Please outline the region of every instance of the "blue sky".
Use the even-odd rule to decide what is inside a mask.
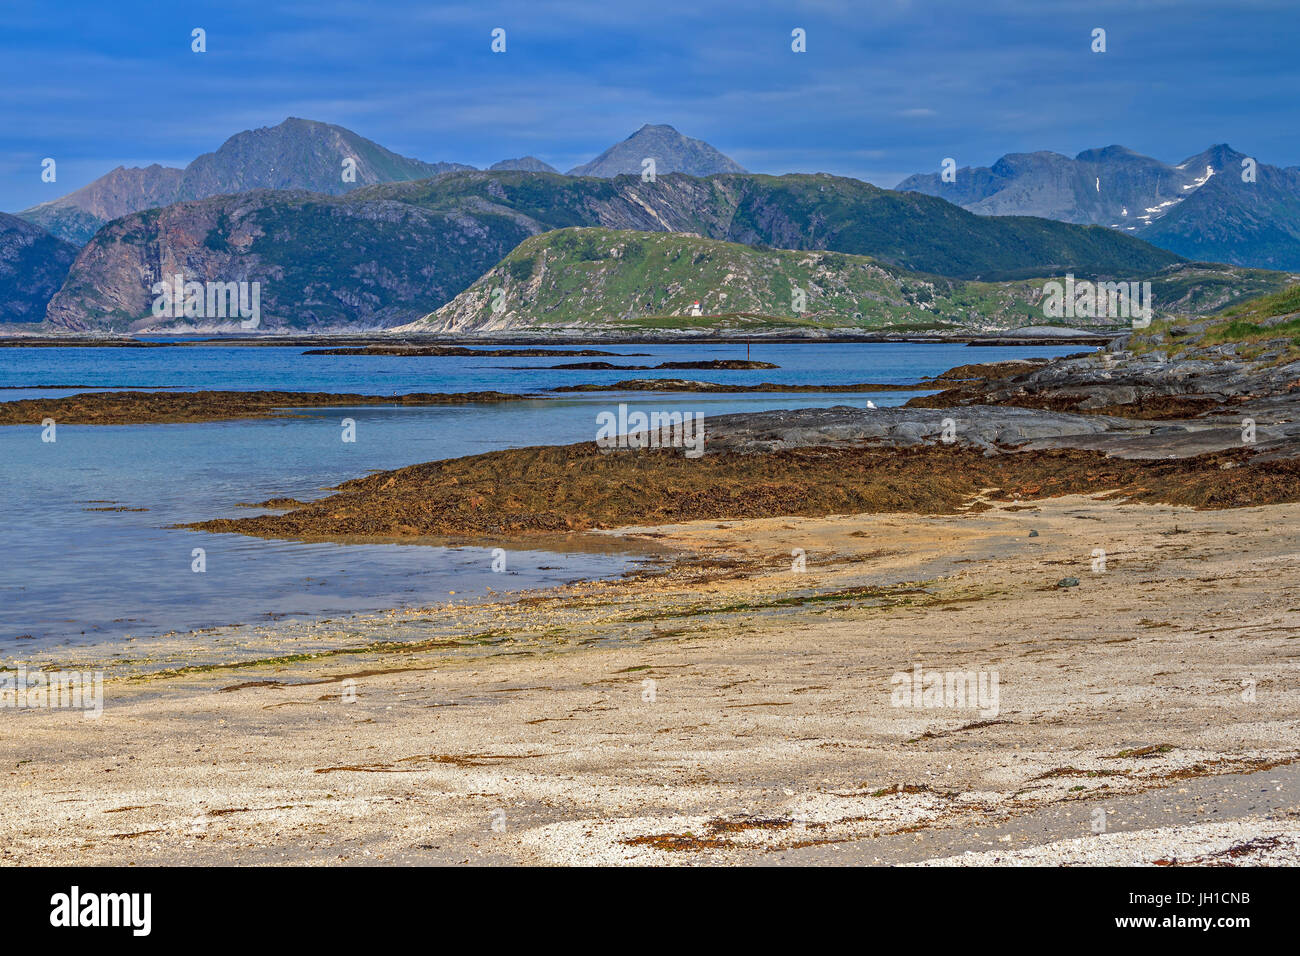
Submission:
[[[12,211],[67,193],[118,165],[183,164],[242,129],[275,124],[290,115],[341,124],[404,155],[482,165],[531,152],[565,171],[647,123],[668,123],[717,147],[754,172],[827,171],[890,186],[911,172],[934,171],[947,155],[964,165],[987,165],[1006,152],[1048,149],[1069,154],[1115,143],[1173,162],[1220,141],[1274,165],[1300,165],[1297,107],[1300,98],[1300,4],[1295,0],[1093,0],[1017,0],[710,3],[706,0],[408,3],[402,0],[224,1],[218,3],[72,2],[9,3],[0,12],[0,209]],[[58,160],[58,182],[41,183],[40,163],[47,156]],[[190,30],[206,29],[208,53],[190,52]],[[493,27],[507,29],[507,53],[489,51]],[[807,53],[790,52],[790,30],[807,30]],[[1107,30],[1107,53],[1091,53],[1091,31]]]

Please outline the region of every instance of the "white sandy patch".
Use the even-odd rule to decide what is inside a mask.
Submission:
[[[1064,840],[1016,850],[975,852],[909,864],[920,866],[1060,866],[1066,865],[1129,866],[1170,865],[1228,866],[1300,865],[1300,821],[1256,817],[1220,823],[1165,827],[1125,832],[1114,832]]]

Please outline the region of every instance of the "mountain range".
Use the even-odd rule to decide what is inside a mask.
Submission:
[[[1034,215],[1073,223],[1105,225],[1189,258],[1275,269],[1300,270],[1300,167],[1282,168],[1264,164],[1225,145],[1216,145],[1173,166],[1119,146],[1083,151],[1073,158],[1052,152],[1006,154],[991,167],[960,168],[950,183],[940,174],[918,174],[905,179],[895,188],[944,198],[980,215]]]
[[[181,274],[188,280],[259,282],[266,328],[355,329],[398,326],[434,313],[463,293],[524,241],[555,229],[586,228],[682,234],[746,247],[869,256],[875,267],[965,282],[1004,282],[1061,275],[1128,280],[1169,270],[1192,259],[1299,268],[1300,170],[1255,164],[1253,183],[1238,174],[1246,157],[1220,145],[1173,167],[1118,147],[1086,151],[1073,159],[1048,152],[1006,156],[991,168],[959,170],[953,184],[937,176],[912,176],[896,191],[829,174],[752,175],[710,145],[663,125],[647,125],[564,176],[535,156],[500,161],[485,173],[455,162],[429,163],[399,155],[342,127],[292,117],[277,126],[239,133],[182,169],[159,166],[115,170],[85,187],[0,222],[0,239],[12,252],[1,322],[40,321],[65,330],[225,327],[155,319],[149,311],[152,283]],[[1174,302],[1234,297],[1224,284],[1247,284],[1245,271],[1220,270],[1188,290],[1170,287]],[[741,311],[770,310],[775,304],[756,299]],[[654,177],[644,176],[647,158],[654,158]]]
[[[105,223],[124,215],[177,202],[258,189],[302,189],[334,196],[367,184],[425,178],[452,170],[473,168],[459,163],[429,163],[399,155],[340,126],[290,117],[275,127],[240,132],[226,140],[216,151],[199,156],[183,169],[154,165],[144,168],[118,168],[82,188],[60,198],[23,211],[17,215],[72,243],[83,244]],[[345,171],[345,162],[350,159],[355,168]]]
[[[67,241],[83,246],[104,223],[132,213],[177,202],[260,189],[297,189],[337,196],[365,185],[416,180],[475,167],[455,162],[429,162],[401,156],[341,126],[291,117],[276,126],[240,132],[226,140],[216,151],[199,156],[182,170],[155,164],[144,168],[117,168],[79,190],[16,214]],[[697,176],[745,170],[703,141],[683,136],[670,126],[646,126],[569,174],[606,177],[641,171],[643,158],[654,157],[657,173],[683,172]],[[532,155],[498,162],[489,168],[494,171],[558,172],[551,166]]]
[[[259,281],[265,328],[350,328],[398,325],[433,311],[464,290],[527,237],[572,226],[687,233],[752,246],[842,252],[872,257],[887,265],[954,278],[994,280],[1049,275],[1071,269],[1080,276],[1133,277],[1182,261],[1179,257],[1112,230],[1030,218],[976,216],[938,198],[889,190],[828,174],[773,176],[728,174],[699,178],[673,172],[649,183],[631,175],[607,179],[541,173],[458,171],[419,181],[367,186],[339,197],[298,191],[261,190],[169,205],[120,218],[101,229],[80,252],[62,289],[51,300],[46,319],[66,330],[156,328],[150,312],[151,284],[176,274],[198,281]]]

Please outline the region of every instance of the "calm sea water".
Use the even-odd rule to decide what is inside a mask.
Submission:
[[[0,653],[71,644],[119,644],[123,638],[290,617],[308,618],[444,601],[453,590],[459,598],[620,573],[639,557],[631,552],[509,550],[506,574],[491,571],[491,548],[275,541],[174,529],[176,522],[258,513],[236,506],[280,496],[308,499],[345,480],[375,470],[511,447],[592,440],[597,413],[625,401],[635,409],[702,412],[707,416],[754,410],[865,403],[899,404],[915,393],[697,395],[595,393],[508,404],[420,408],[370,406],[299,411],[296,418],[174,425],[124,426],[58,426],[56,443],[42,442],[40,425],[0,427]],[[497,357],[398,358],[303,355],[303,348],[206,345],[153,348],[0,348],[0,400],[56,395],[95,388],[268,389],[386,394],[483,390],[544,393],[557,385],[657,376],[737,383],[910,382],[963,363],[1074,353],[1079,347],[966,347],[958,345],[860,344],[756,345],[750,357],[779,364],[781,369],[753,371],[561,371],[544,368],[569,359]],[[634,365],[745,356],[745,346],[610,346],[625,356],[572,359]],[[341,441],[343,417],[356,420],[356,442]],[[192,571],[195,547],[205,549],[206,571]]]

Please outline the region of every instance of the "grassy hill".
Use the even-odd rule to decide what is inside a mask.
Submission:
[[[1129,343],[1129,349],[1139,354],[1159,351],[1171,358],[1212,360],[1226,358],[1280,365],[1300,360],[1300,281],[1277,291],[1235,304],[1207,316],[1177,316],[1153,322],[1150,328],[1134,334]]]
[[[1004,329],[1045,322],[1040,304],[1044,278],[992,282],[971,282],[910,271],[863,256],[834,252],[760,248],[690,235],[597,228],[565,228],[528,238],[450,303],[403,329],[442,332],[491,332],[536,327],[590,330],[791,329]],[[1277,288],[1284,279],[1280,274],[1182,263],[1151,275],[1155,301],[1184,304],[1190,311],[1222,305],[1229,298]],[[701,316],[690,314],[698,300]]]

